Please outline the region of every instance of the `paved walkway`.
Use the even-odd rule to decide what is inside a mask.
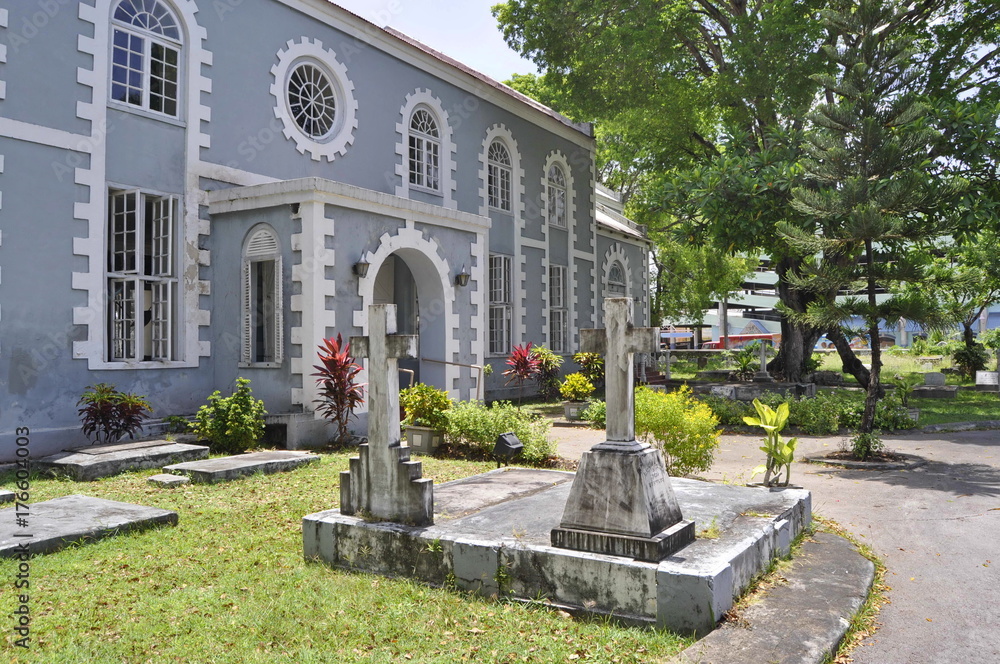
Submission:
[[[922,456],[930,462],[923,467],[902,471],[869,471],[845,470],[795,462],[791,480],[813,491],[813,513],[833,519],[868,545],[887,563],[888,603],[880,613],[881,628],[852,654],[858,664],[911,664],[927,662],[964,664],[1000,662],[1000,603],[995,600],[1000,588],[1000,431],[971,431],[967,432],[885,436],[889,449]],[[760,436],[724,435],[715,464],[703,477],[719,481],[746,482],[753,467],[763,461]],[[573,459],[604,438],[601,431],[558,427],[551,430],[561,455]],[[837,449],[847,442],[845,437],[802,437],[797,454],[799,458]]]

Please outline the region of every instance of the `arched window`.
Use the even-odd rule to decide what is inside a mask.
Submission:
[[[165,4],[156,0],[120,0],[113,14],[113,35],[111,85],[111,100],[173,117],[179,116],[179,87],[181,31],[177,20]]]
[[[565,173],[559,165],[554,164],[549,167],[547,175],[547,213],[548,221],[551,225],[561,228],[567,228],[567,183]]]
[[[427,109],[419,108],[411,116],[409,127],[409,182],[414,185],[436,191],[440,190],[440,134],[437,121]]]
[[[512,180],[512,163],[509,150],[500,140],[494,140],[490,145],[488,151],[488,171],[487,176],[488,204],[490,208],[508,212],[512,210],[511,198]]]
[[[625,271],[621,263],[615,262],[609,269],[607,281],[607,291],[610,296],[614,297],[627,296],[628,292]]]
[[[252,231],[244,247],[243,258],[243,326],[241,363],[246,364],[279,365],[282,359],[282,278],[280,249],[276,235],[270,227],[262,226]]]

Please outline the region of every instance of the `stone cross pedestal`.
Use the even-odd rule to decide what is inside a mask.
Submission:
[[[422,478],[421,462],[410,460],[410,448],[401,445],[399,411],[398,359],[417,357],[417,336],[396,335],[396,304],[370,305],[369,312],[369,337],[350,337],[350,350],[355,358],[368,358],[368,442],[359,446],[359,457],[351,458],[349,471],[341,472],[341,513],[349,515],[360,514],[367,518],[421,526],[433,524],[433,485],[431,480]]]
[[[767,372],[767,346],[763,341],[759,341],[759,369],[754,376],[754,382],[774,382],[773,377]]]
[[[581,551],[624,556],[646,561],[659,561],[694,540],[694,523],[683,519],[659,450],[635,439],[634,393],[632,355],[637,352],[650,352],[656,349],[659,335],[657,328],[636,328],[631,324],[632,300],[628,298],[606,298],[605,303],[606,330],[581,330],[582,351],[605,354],[606,390],[606,440],[584,453],[574,480],[560,525],[550,533],[553,546]]]

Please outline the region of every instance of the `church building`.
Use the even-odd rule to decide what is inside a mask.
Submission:
[[[596,185],[593,126],[576,123],[401,33],[376,26],[326,0],[51,0],[7,3],[0,10],[0,461],[14,459],[17,431],[30,429],[33,458],[83,443],[76,403],[87,386],[103,382],[150,398],[155,417],[192,414],[216,388],[227,394],[243,376],[296,447],[324,443],[325,424],[314,417],[316,349],[324,337],[366,335],[369,304],[396,303],[399,333],[419,334],[419,358],[402,363],[404,386],[412,378],[446,390],[456,399],[504,397],[504,360],[515,344],[541,344],[568,358],[578,347],[580,329],[602,325],[601,299],[609,295],[633,297],[637,324],[648,324],[648,242],[644,229],[623,217],[616,195]]]

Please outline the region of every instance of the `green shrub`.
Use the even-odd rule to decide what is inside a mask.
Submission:
[[[977,371],[985,370],[989,357],[983,345],[977,343],[970,347],[962,346],[952,352],[953,361],[963,377],[969,379],[973,378]]]
[[[595,388],[593,384],[581,373],[574,373],[568,375],[560,386],[559,391],[563,398],[572,401],[585,401],[591,395]]]
[[[227,454],[239,454],[256,445],[264,433],[264,416],[266,412],[263,401],[254,399],[249,385],[251,381],[242,377],[237,379],[237,389],[230,397],[222,397],[218,390],[208,397],[208,403],[200,407],[191,426],[200,439],[209,441],[212,451]]]
[[[866,460],[871,456],[880,452],[884,449],[884,444],[876,431],[871,433],[859,433],[851,439],[851,446],[854,457],[862,461]]]
[[[558,378],[560,369],[564,358],[543,346],[534,346],[531,353],[538,362],[538,372],[535,378],[538,385],[539,393],[543,400],[550,401],[558,399],[560,386]]]
[[[804,433],[810,435],[821,435],[836,434],[840,428],[840,409],[835,399],[826,393],[819,393],[815,398],[789,399],[790,413],[789,421],[792,426],[796,426]]]
[[[596,429],[604,429],[606,426],[606,402],[602,400],[591,400],[588,406],[581,414],[582,419],[590,423],[590,427]]]
[[[556,451],[555,444],[549,441],[547,434],[550,426],[548,420],[536,417],[517,408],[508,402],[498,402],[488,407],[477,401],[464,401],[457,403],[445,413],[447,419],[446,438],[450,444],[466,445],[478,450],[485,454],[490,454],[499,435],[508,432],[513,432],[524,446],[521,458],[526,462],[538,464],[554,456]]]
[[[447,392],[423,383],[418,383],[399,392],[400,403],[406,415],[402,426],[411,426],[426,427],[441,431],[446,430],[448,423],[446,412],[452,405]]]
[[[573,361],[580,366],[580,373],[584,375],[592,384],[597,385],[603,384],[605,376],[603,356],[598,353],[588,353],[580,352],[572,356]]]
[[[641,387],[635,390],[636,433],[642,440],[654,445],[663,452],[668,472],[673,475],[684,475],[697,471],[704,471],[710,468],[719,441],[718,421],[709,407],[695,399],[687,386],[670,393],[654,391],[646,387]]]
[[[700,400],[707,405],[718,419],[721,425],[727,426],[744,425],[743,418],[750,415],[754,412],[752,407],[749,403],[743,402],[712,394],[700,396]]]

